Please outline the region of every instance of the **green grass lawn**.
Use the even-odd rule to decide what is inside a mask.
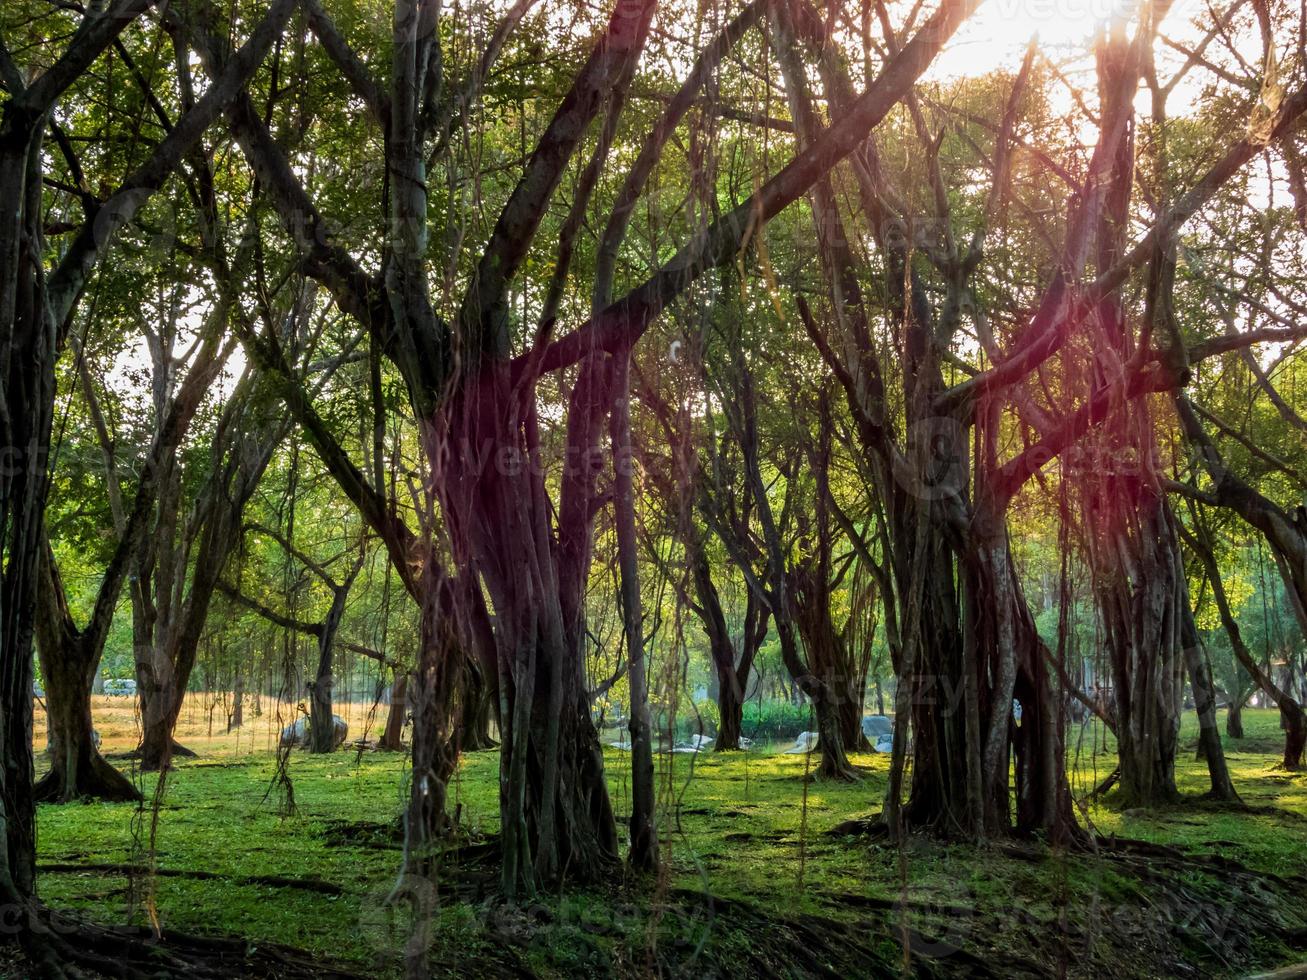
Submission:
[[[1278,715],[1268,711],[1246,711],[1246,740],[1226,742],[1235,781],[1251,812],[1219,809],[1195,800],[1160,812],[1118,812],[1109,797],[1083,815],[1101,835],[1176,845],[1200,861],[1164,868],[1164,881],[1136,860],[942,844],[914,838],[901,847],[826,834],[835,824],[879,810],[886,783],[888,755],[855,756],[867,776],[858,784],[834,784],[805,780],[809,759],[767,751],[658,759],[664,872],[656,882],[627,882],[550,897],[525,921],[507,921],[489,898],[445,895],[433,935],[433,963],[454,975],[471,962],[552,976],[644,974],[656,952],[702,976],[740,956],[785,960],[786,943],[770,950],[766,915],[784,918],[788,945],[847,935],[857,963],[868,956],[895,973],[902,962],[902,929],[918,929],[922,947],[956,955],[911,960],[913,973],[974,974],[967,956],[1009,962],[997,975],[1056,972],[1091,976],[1126,957],[1116,976],[1162,976],[1187,965],[1205,975],[1234,975],[1250,965],[1271,966],[1301,955],[1272,928],[1250,932],[1240,916],[1284,917],[1283,930],[1301,929],[1307,946],[1307,921],[1293,920],[1295,891],[1305,917],[1307,856],[1307,775],[1278,772]],[[339,752],[325,758],[296,753],[290,762],[296,812],[286,814],[270,754],[216,755],[184,761],[170,774],[154,834],[158,868],[215,873],[216,878],[161,877],[132,884],[119,872],[66,868],[137,861],[149,839],[154,776],[141,778],[148,804],[41,806],[38,819],[39,860],[41,893],[52,905],[78,908],[105,922],[147,922],[151,903],[164,928],[295,945],[369,975],[393,975],[403,930],[380,906],[395,884],[400,855],[391,830],[405,800],[405,760],[397,754]],[[474,839],[497,832],[497,752],[466,755],[449,796]],[[1093,732],[1068,750],[1076,787],[1087,789],[1114,767],[1111,755],[1092,756]],[[1195,732],[1191,723],[1182,737],[1181,789],[1195,798],[1207,788],[1204,765],[1193,760]],[[607,774],[618,817],[629,811],[628,758],[611,750]],[[1182,912],[1155,898],[1158,891],[1185,895],[1209,920],[1192,941]],[[686,905],[687,892],[707,892],[731,904],[713,920]],[[253,880],[270,876],[311,879],[339,886],[339,895]],[[779,975],[816,975],[813,964],[776,962]],[[1210,857],[1235,861],[1273,883],[1266,886]]]

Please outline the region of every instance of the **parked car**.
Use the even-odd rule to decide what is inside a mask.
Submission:
[[[103,692],[106,696],[119,697],[135,697],[137,685],[135,679],[109,679],[103,683]]]

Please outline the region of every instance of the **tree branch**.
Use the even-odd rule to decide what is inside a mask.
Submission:
[[[732,211],[717,220],[649,278],[567,336],[555,341],[539,359],[530,355],[514,360],[515,373],[547,373],[576,363],[584,354],[597,349],[614,351],[634,344],[662,310],[704,272],[731,261],[756,230],[808,191],[817,180],[856,149],[879,122],[898,103],[960,25],[976,8],[980,0],[945,0],[930,19],[834,126],[828,127],[771,180]]]

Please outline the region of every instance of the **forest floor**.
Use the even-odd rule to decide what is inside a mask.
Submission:
[[[1282,744],[1276,713],[1245,711],[1246,739],[1225,742],[1245,810],[1204,803],[1205,769],[1193,759],[1195,732],[1186,727],[1179,776],[1186,802],[1157,812],[1119,811],[1109,797],[1081,812],[1098,833],[1096,851],[1066,854],[1032,843],[975,848],[912,837],[902,846],[831,834],[837,825],[880,809],[889,757],[855,756],[866,777],[858,784],[829,784],[804,778],[816,759],[764,750],[736,754],[659,757],[664,871],[655,882],[626,880],[618,870],[603,888],[575,889],[511,912],[494,900],[493,842],[497,827],[497,752],[465,755],[450,795],[470,844],[446,856],[432,887],[439,903],[429,954],[435,976],[684,976],[688,977],[1049,976],[1178,977],[1243,976],[1307,959],[1307,774],[1276,769]],[[180,739],[201,754],[170,772],[155,823],[150,805],[156,778],[137,775],[147,803],[41,806],[38,817],[40,889],[44,901],[106,923],[148,924],[152,909],[165,932],[241,937],[253,948],[295,947],[313,957],[321,976],[399,976],[407,925],[383,904],[396,882],[401,846],[396,818],[407,797],[403,756],[345,750],[323,757],[296,752],[289,761],[295,811],[289,812],[270,748],[277,720],[269,711],[232,736],[209,736],[201,710],[183,719]],[[1089,732],[1069,756],[1079,791],[1087,791],[1112,769],[1113,755]],[[128,700],[96,703],[106,751],[127,747],[134,738]],[[613,749],[607,766],[615,810],[629,813],[627,759]],[[155,876],[141,874],[153,823]]]

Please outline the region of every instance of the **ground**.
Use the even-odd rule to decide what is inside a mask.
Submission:
[[[1081,813],[1099,834],[1096,852],[1057,855],[1037,842],[977,848],[914,838],[901,846],[830,833],[837,825],[879,810],[889,757],[854,756],[866,777],[858,784],[808,781],[809,759],[770,751],[660,759],[664,872],[656,881],[625,880],[618,869],[609,883],[508,911],[493,896],[493,841],[497,826],[497,752],[466,755],[450,793],[469,844],[447,857],[431,887],[440,907],[430,938],[435,976],[844,976],[1238,976],[1307,959],[1307,775],[1277,771],[1280,735],[1273,712],[1246,711],[1247,739],[1226,743],[1233,775],[1248,808],[1215,807],[1196,799],[1206,787],[1204,765],[1193,760],[1194,732],[1186,728],[1180,778],[1186,803],[1160,812],[1117,811],[1109,798]],[[291,756],[294,813],[274,780],[270,710],[236,736],[209,736],[205,701],[183,719],[182,740],[200,753],[170,773],[154,832],[156,877],[127,875],[147,854],[155,778],[138,775],[147,803],[41,806],[38,819],[41,894],[46,901],[108,923],[159,921],[165,932],[240,936],[253,947],[297,947],[312,956],[324,975],[399,976],[406,924],[383,904],[396,885],[400,854],[396,819],[406,797],[404,756],[373,752]],[[1088,731],[1070,754],[1079,791],[1087,791],[1112,768],[1110,746]],[[96,702],[107,752],[127,747],[134,736],[128,700]],[[606,761],[618,814],[629,811],[628,758],[614,749]],[[363,727],[368,705],[354,705],[352,738]]]

